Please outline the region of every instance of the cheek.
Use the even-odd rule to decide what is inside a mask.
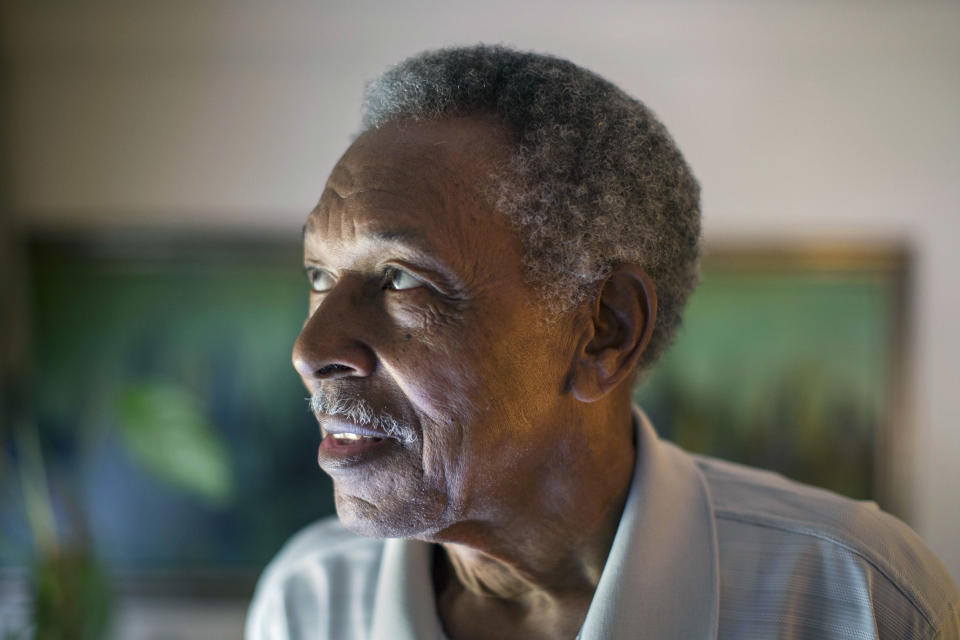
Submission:
[[[474,359],[468,355],[469,346],[463,342],[442,340],[440,336],[422,336],[415,330],[407,330],[396,343],[395,357],[391,359],[396,365],[390,373],[404,394],[420,413],[433,422],[450,424],[462,423],[478,412],[477,395],[481,373]],[[390,363],[385,361],[384,366],[390,370]]]
[[[562,347],[551,333],[529,326],[516,328],[510,335],[509,341],[495,340],[489,344],[485,377],[480,383],[487,401],[485,414],[482,419],[485,429],[480,433],[471,435],[476,439],[475,446],[501,470],[506,472],[516,467],[520,459],[540,449],[545,435],[553,432],[562,422],[566,405],[564,383],[569,367]]]
[[[428,293],[418,289],[390,296],[386,301],[386,312],[399,329],[408,333],[413,332],[421,339],[440,339],[445,332],[456,331],[462,323],[462,314],[451,305],[444,304]]]
[[[391,308],[394,325],[390,355],[384,354],[382,363],[405,400],[416,411],[422,437],[422,462],[424,475],[441,479],[444,484],[457,484],[464,451],[469,449],[468,437],[480,414],[486,412],[488,395],[482,392],[485,362],[481,352],[482,346],[476,335],[466,331],[454,314],[438,305],[398,305]]]
[[[477,342],[465,331],[461,313],[450,306],[439,303],[430,294],[397,296],[388,302],[387,311],[392,326],[390,330],[391,353],[383,364],[389,369],[393,366],[391,373],[404,392],[419,409],[435,420],[459,420],[473,412],[474,408],[469,400],[477,378],[479,360],[472,352]]]

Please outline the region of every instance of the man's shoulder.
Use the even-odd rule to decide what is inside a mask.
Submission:
[[[360,536],[347,530],[334,515],[315,522],[303,528],[289,539],[265,569],[258,583],[258,591],[283,589],[290,580],[295,580],[299,574],[325,572],[362,574],[377,570],[385,540]]]
[[[830,604],[836,607],[847,596],[852,609],[869,604],[877,615],[883,615],[876,607],[902,610],[902,618],[910,618],[933,633],[956,630],[960,620],[960,594],[946,570],[915,532],[902,521],[882,511],[874,502],[852,500],[835,493],[792,481],[778,474],[712,458],[693,456],[711,495],[716,520],[721,564],[729,565],[731,576],[753,562],[755,570],[767,577],[762,587],[768,589],[781,580],[785,589],[800,591],[805,585],[811,595],[822,589],[822,597],[843,592],[844,584],[861,592],[832,598]]]
[[[926,546],[913,530],[902,521],[880,509],[875,502],[854,500],[830,491],[793,481],[779,474],[721,460],[694,455],[695,462],[706,480],[717,519],[735,521],[792,534],[804,535],[831,542],[864,557],[873,564],[884,567],[918,552],[921,556],[909,568],[925,565],[922,560],[933,558]],[[901,573],[890,566],[891,571]]]
[[[327,637],[353,637],[340,632],[333,633],[329,627],[340,621],[349,628],[365,628],[368,621],[341,616],[344,620],[318,619],[319,612],[339,611],[348,603],[368,601],[372,603],[385,540],[359,536],[349,531],[334,516],[310,524],[290,538],[261,574],[247,618],[246,639],[319,637],[321,628],[331,632]],[[351,606],[347,612],[353,615],[359,610]]]
[[[853,500],[830,491],[797,482],[776,473],[704,456],[693,456],[707,483],[717,518],[735,519],[760,525],[829,537],[858,548],[873,549],[878,543],[882,547],[887,538],[898,539],[902,536],[916,537],[904,523],[884,512],[874,502]]]

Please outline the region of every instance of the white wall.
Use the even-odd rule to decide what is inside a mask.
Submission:
[[[912,245],[918,257],[911,336],[913,391],[901,464],[911,480],[913,523],[960,581],[960,415],[955,388],[960,357],[960,294],[954,281],[960,268],[958,204],[960,200],[960,4],[953,2],[868,3],[776,1],[633,3],[558,1],[273,3],[180,0],[160,3],[5,3],[3,19],[11,86],[10,123],[14,206],[31,227],[189,225],[295,232],[320,191],[326,175],[356,127],[361,86],[386,65],[418,50],[451,43],[500,42],[557,53],[603,74],[649,104],[668,125],[703,184],[706,237],[729,239],[837,238],[899,240]]]

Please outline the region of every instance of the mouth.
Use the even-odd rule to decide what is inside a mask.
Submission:
[[[318,464],[326,470],[352,466],[369,462],[387,449],[400,446],[399,441],[378,430],[351,422],[339,416],[318,416],[323,436],[318,453]]]

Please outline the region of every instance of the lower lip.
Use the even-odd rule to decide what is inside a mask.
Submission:
[[[396,442],[390,438],[364,439],[355,441],[345,440],[338,440],[328,433],[320,443],[318,454],[318,462],[322,468],[327,462],[340,466],[363,463]]]

